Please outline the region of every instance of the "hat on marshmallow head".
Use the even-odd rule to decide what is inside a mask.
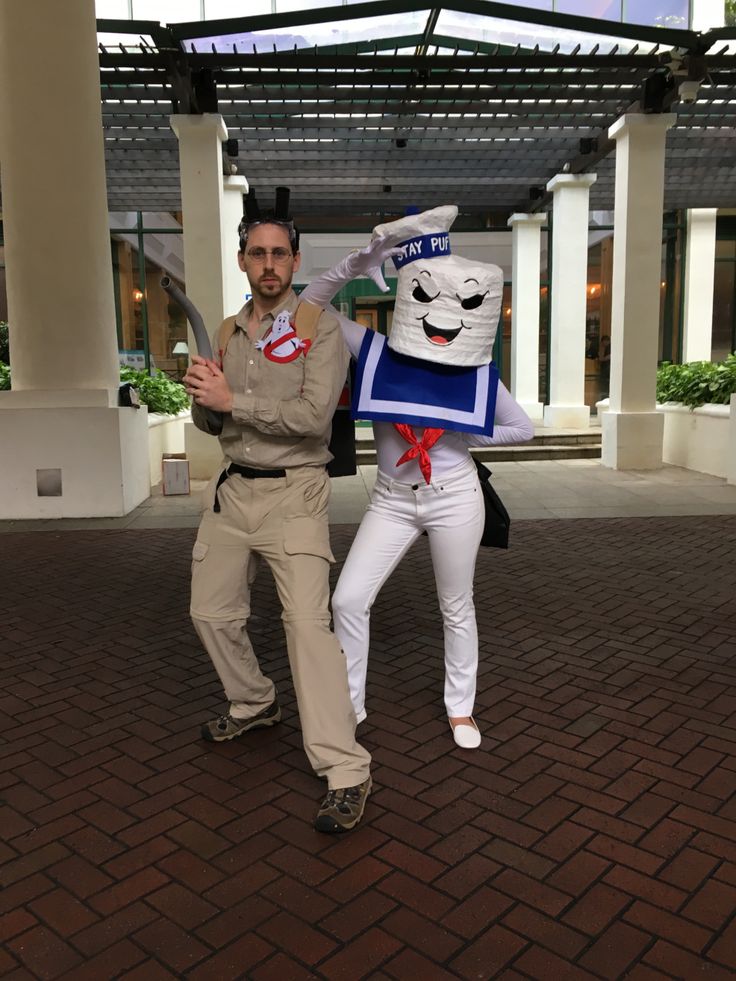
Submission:
[[[374,229],[373,238],[386,238],[389,245],[393,241],[403,252],[393,258],[398,274],[396,302],[388,345],[395,352],[415,358],[453,366],[475,367],[490,363],[499,318],[503,286],[503,274],[499,267],[470,260],[451,254],[449,230],[458,213],[457,206],[442,206],[378,226]]]

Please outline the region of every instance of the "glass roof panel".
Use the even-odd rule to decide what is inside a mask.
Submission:
[[[199,19],[201,10],[199,0],[133,0],[133,20],[154,20],[167,23],[184,22]]]
[[[552,51],[557,45],[562,53],[570,52],[579,44],[583,53],[588,51],[597,43],[605,53],[618,43],[619,52],[628,52],[636,45],[635,41],[607,35],[600,35],[563,30],[558,27],[551,27],[447,10],[442,10],[434,32],[439,35],[452,36],[469,40],[514,47],[518,44],[525,48],[534,48],[537,44],[542,51]],[[644,42],[647,50],[654,45]]]
[[[95,10],[97,18],[123,19],[128,18],[129,14],[128,0],[95,0]]]
[[[204,13],[204,20],[212,20],[229,18],[241,16],[243,12],[243,2],[234,2],[234,0],[205,0]],[[271,0],[248,0],[247,14],[254,16],[273,13]]]
[[[150,35],[135,33],[125,33],[97,32],[97,39],[98,43],[109,49],[114,47],[119,49],[121,45],[127,50],[131,50],[138,51],[142,43],[151,47],[155,47],[155,43]]]
[[[428,20],[429,9],[394,15],[310,24],[252,32],[245,32],[188,40],[184,42],[188,50],[211,51],[213,44],[218,51],[231,51],[234,43],[239,50],[252,50],[253,44],[260,51],[284,50],[376,40],[394,36],[422,33]]]

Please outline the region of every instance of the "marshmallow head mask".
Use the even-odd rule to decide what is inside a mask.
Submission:
[[[380,237],[404,250],[394,260],[398,270],[397,296],[388,346],[397,353],[441,364],[469,367],[481,366],[490,362],[499,318],[503,285],[502,271],[497,266],[475,262],[450,254],[449,229],[457,214],[457,207],[444,206],[379,226],[374,231],[374,237]]]

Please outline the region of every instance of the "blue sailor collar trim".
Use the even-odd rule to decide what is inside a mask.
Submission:
[[[389,348],[384,336],[369,330],[364,337],[358,357],[355,385],[353,389],[351,412],[354,419],[407,423],[414,426],[433,427],[492,436],[499,376],[494,363],[472,368],[438,364],[398,354]]]

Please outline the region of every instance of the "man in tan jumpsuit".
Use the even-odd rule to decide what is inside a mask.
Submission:
[[[318,812],[314,827],[325,832],[348,831],[360,821],[370,788],[370,754],[355,742],[355,718],[349,694],[345,658],[330,627],[328,571],[333,558],[330,547],[327,511],[330,488],[324,465],[332,458],[328,448],[331,419],[345,380],[348,356],[336,318],[323,312],[309,350],[299,349],[297,341],[278,343],[286,317],[273,325],[282,311],[295,312],[298,299],[291,288],[292,274],[299,268],[298,234],[291,223],[266,218],[256,223],[240,223],[239,267],[248,276],[253,296],[235,318],[235,330],[222,357],[222,366],[195,356],[183,382],[193,399],[193,422],[209,432],[203,408],[225,414],[220,441],[224,456],[224,470],[208,487],[208,503],[193,551],[191,614],[195,628],[217,671],[230,704],[227,714],[203,726],[202,737],[214,741],[230,740],[254,728],[274,725],[282,718],[274,684],[261,671],[246,631],[250,594],[247,569],[254,553],[269,562],[283,609],[282,618],[307,757],[317,774],[327,778],[329,791]]]

